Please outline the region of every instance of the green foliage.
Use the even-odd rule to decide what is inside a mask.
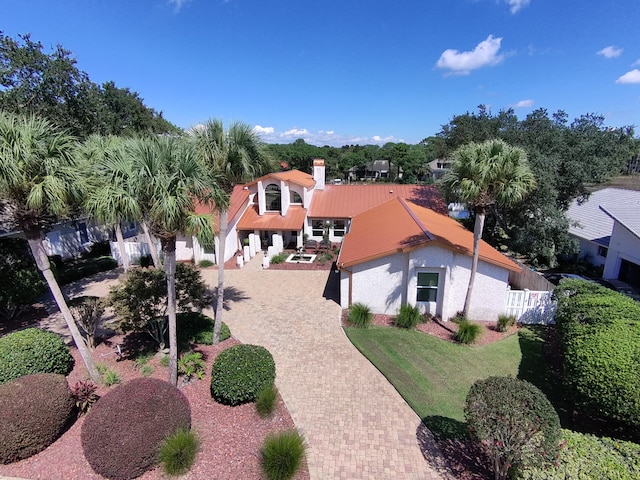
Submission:
[[[575,432],[568,430],[562,430],[564,442],[558,460],[551,465],[533,466],[518,472],[517,478],[523,480],[607,479],[626,480],[634,480],[640,477],[640,445],[635,443],[622,441]]]
[[[170,358],[169,355],[164,355],[160,358],[159,363],[162,367],[168,367],[170,362]]]
[[[59,335],[45,330],[34,328],[29,328],[24,330],[15,332],[0,338],[0,384],[24,375],[39,373],[55,373],[66,375],[73,369],[74,360],[65,344]]]
[[[348,314],[347,318],[349,323],[354,326],[360,328],[368,328],[372,320],[373,316],[369,307],[364,304],[360,303],[356,303],[351,305],[348,310]]]
[[[178,344],[181,345],[181,350],[186,349],[189,343],[205,345],[211,345],[213,340],[214,319],[201,313],[195,312],[185,312],[177,315],[177,326]],[[220,342],[230,338],[231,334],[228,326],[223,322],[221,326],[220,337]]]
[[[299,468],[305,453],[305,442],[302,436],[296,430],[291,430],[275,434],[271,434],[266,438],[261,451],[261,462],[263,473],[268,480],[287,480],[293,478]]]
[[[496,329],[500,332],[504,332],[508,331],[510,327],[514,326],[516,324],[516,320],[515,316],[511,315],[500,315],[498,319]]]
[[[490,377],[484,380],[478,380],[472,386],[467,396],[465,410],[465,417],[471,434],[488,456],[493,467],[496,480],[506,479],[512,467],[525,468],[531,465],[542,465],[550,463],[556,459],[559,452],[561,434],[559,418],[553,407],[542,391],[528,382],[510,377]]]
[[[288,256],[287,254],[283,252],[275,255],[271,257],[270,262],[272,264],[279,264],[285,262]]]
[[[68,302],[68,306],[77,324],[83,333],[86,341],[89,348],[94,348],[95,344],[95,334],[105,309],[105,303],[103,299],[93,296],[81,296],[73,299]]]
[[[117,372],[114,371],[114,370],[108,369],[104,372],[103,377],[103,384],[108,387],[119,384],[121,381],[120,377]]]
[[[422,321],[423,317],[418,307],[411,305],[402,305],[400,308],[398,313],[394,319],[394,324],[398,327],[412,330]]]
[[[167,475],[174,476],[182,475],[188,472],[192,466],[199,448],[200,442],[197,435],[191,430],[181,428],[167,437],[160,447],[158,457],[163,466],[163,470]]]
[[[277,397],[277,390],[275,385],[269,385],[262,390],[259,394],[256,400],[256,409],[259,415],[263,418],[265,418],[271,415],[275,409]]]
[[[171,434],[181,428],[188,430],[191,424],[191,414],[188,400],[179,390],[167,382],[151,378],[137,378],[115,388],[103,396],[94,406],[85,418],[81,432],[81,442],[85,457],[95,472],[110,479],[126,480],[136,478],[156,464],[160,445]]]
[[[259,394],[268,386],[274,384],[276,372],[274,360],[269,351],[263,347],[255,345],[244,344],[230,347],[219,354],[212,367],[211,392],[213,398],[220,403],[234,406],[244,403],[255,401]]]
[[[468,320],[465,315],[461,312],[457,312],[455,316],[454,316],[449,319],[451,322],[459,325],[460,323],[468,321]]]
[[[76,382],[71,389],[71,393],[74,399],[79,415],[86,415],[93,405],[100,397],[96,392],[97,386],[90,381],[83,381],[81,380]]]
[[[0,386],[0,403],[2,410],[0,417],[0,463],[11,463],[31,456],[43,450],[55,441],[75,419],[75,403],[65,377],[61,375],[47,373],[23,376]]]
[[[56,278],[61,285],[65,285],[98,273],[115,269],[118,266],[117,261],[110,256],[93,258],[92,257],[76,259],[62,263],[62,266],[55,271]]]
[[[458,342],[464,344],[473,344],[477,339],[481,333],[481,328],[479,324],[471,322],[467,320],[462,320],[458,325],[458,330],[454,335],[454,339]]]
[[[11,279],[10,283],[5,281],[0,291],[0,317],[9,320],[16,318],[32,305],[34,301],[46,291],[46,284],[37,268],[26,241],[21,239],[1,239],[0,244],[0,278]]]
[[[199,263],[199,267],[202,268],[207,268],[213,266],[214,264],[212,261],[208,260],[204,259],[206,260],[201,260]]]
[[[558,304],[556,314],[557,329],[560,335],[564,356],[563,372],[565,385],[571,398],[580,409],[595,417],[616,420],[637,429],[640,424],[640,319],[640,305],[630,298],[594,283],[577,280],[564,280],[556,289],[554,294]]]
[[[125,278],[119,286],[112,288],[109,299],[120,320],[120,328],[124,331],[147,331],[158,344],[160,349],[164,348],[167,325],[167,288],[165,271],[157,269],[132,269],[127,274]],[[176,265],[176,299],[178,312],[187,312],[193,308],[202,310],[207,304],[206,287],[198,270],[192,265],[181,263]]]
[[[184,376],[186,380],[190,380],[193,376],[200,380],[204,378],[206,364],[202,357],[202,354],[198,352],[186,352],[178,359],[178,371],[180,375]]]
[[[148,365],[143,365],[143,366],[139,368],[140,375],[144,377],[148,377],[152,374],[154,370],[152,366],[147,364]]]

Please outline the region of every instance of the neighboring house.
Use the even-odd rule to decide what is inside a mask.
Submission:
[[[431,176],[433,180],[437,180],[443,177],[447,172],[451,170],[453,164],[453,160],[448,158],[442,159],[436,159],[428,163],[428,165],[431,171]]]
[[[592,193],[586,201],[581,203],[574,201],[566,213],[570,223],[569,232],[579,241],[579,257],[595,266],[602,266],[607,263],[608,251],[615,220],[602,209],[617,208],[621,205],[632,214],[640,217],[640,191],[611,188],[606,188]],[[608,278],[614,278],[610,274]]]
[[[607,280],[620,280],[640,290],[640,201],[630,204],[628,200],[623,204],[599,207],[614,222],[608,246],[608,252],[604,268],[603,278]]]
[[[400,197],[389,200],[356,216],[352,220],[349,233],[345,236],[337,262],[340,273],[340,302],[343,309],[355,303],[364,303],[375,313],[395,315],[402,304],[417,305],[422,311],[447,320],[463,309],[471,268],[473,248],[473,234],[445,214],[441,214]],[[522,270],[518,265],[482,240],[469,315],[471,319],[494,320],[505,311],[509,272]]]
[[[402,170],[399,172],[396,171],[396,166],[388,160],[376,160],[364,165],[351,167],[347,172],[347,176],[349,180],[354,181],[359,180],[363,181],[370,180],[387,179],[395,177],[402,178]]]

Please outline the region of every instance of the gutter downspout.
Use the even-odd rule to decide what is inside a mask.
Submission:
[[[352,277],[353,271],[349,270],[344,267],[344,263],[341,264],[343,265],[339,265],[338,268],[341,272],[342,270],[348,274],[348,280],[349,284],[348,291],[348,307],[352,307]]]

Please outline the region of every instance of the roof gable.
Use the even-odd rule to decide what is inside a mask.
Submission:
[[[259,178],[246,185],[254,185],[261,181],[265,182],[271,179],[278,181],[283,181],[297,184],[307,188],[313,188],[315,185],[315,181],[312,175],[303,172],[299,170],[290,170],[286,171],[270,173]]]

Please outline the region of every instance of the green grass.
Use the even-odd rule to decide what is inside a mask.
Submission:
[[[368,329],[345,328],[346,333],[354,345],[379,369],[435,434],[441,436],[460,435],[464,429],[464,402],[470,387],[475,381],[493,375],[507,375],[518,376],[522,356],[518,336],[514,335],[493,344],[469,347],[452,343],[415,331],[378,327],[372,327]]]

